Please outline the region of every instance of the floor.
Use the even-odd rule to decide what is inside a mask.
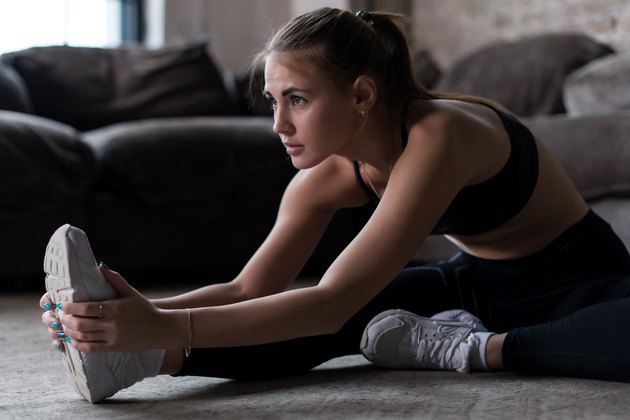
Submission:
[[[398,418],[435,419],[613,419],[630,418],[630,384],[551,377],[518,376],[508,373],[487,373],[465,374],[446,372],[381,370],[371,365],[361,356],[339,358],[322,365],[309,374],[286,379],[244,383],[214,378],[161,376],[137,384],[103,403],[94,405],[82,400],[71,386],[58,354],[50,347],[45,328],[40,321],[41,311],[37,305],[39,296],[32,293],[0,295],[0,367],[3,379],[0,383],[0,419],[44,418],[137,419],[151,418],[288,419],[394,419]]]

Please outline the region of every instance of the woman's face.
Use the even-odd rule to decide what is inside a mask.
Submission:
[[[346,92],[342,92],[313,65],[308,64],[304,54],[286,52],[272,54],[266,59],[264,95],[269,99],[274,110],[274,130],[279,136],[295,167],[301,169],[313,167],[333,154],[341,154],[356,132],[359,122],[360,116],[356,109],[355,102],[350,89]]]

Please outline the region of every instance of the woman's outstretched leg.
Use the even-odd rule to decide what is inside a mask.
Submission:
[[[454,270],[451,262],[427,266],[421,266],[406,268],[381,292],[370,302],[349,320],[339,332],[332,334],[300,338],[276,343],[243,347],[194,349],[190,358],[184,358],[179,375],[209,376],[243,380],[275,378],[303,373],[333,358],[353,354],[359,354],[361,337],[368,322],[377,314],[391,308],[400,308],[429,316],[441,311],[461,306],[456,287],[451,280]]]

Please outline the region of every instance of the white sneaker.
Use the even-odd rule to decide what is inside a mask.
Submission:
[[[453,321],[465,323],[469,324],[473,328],[474,332],[488,332],[489,330],[484,326],[479,318],[472,314],[462,309],[452,309],[450,310],[444,311],[431,316],[431,319]]]
[[[87,238],[85,234],[81,229],[65,224],[56,230],[50,239],[46,251],[44,261],[44,270],[47,274],[45,279],[47,292],[51,300],[55,303],[96,301],[112,299],[116,297],[116,293],[111,286],[104,278],[97,265]]]
[[[50,299],[55,304],[65,302],[100,301],[115,298],[117,294],[101,273],[93,256],[87,237],[82,230],[67,224],[57,229],[50,239],[45,253],[44,264],[46,290]],[[120,390],[126,388],[148,376],[155,376],[156,372],[146,374],[140,361],[140,353],[123,352],[91,353],[78,351],[70,343],[66,343],[63,355],[67,369],[72,379],[75,389],[87,400],[94,403],[113,395]],[[164,350],[151,350],[143,353],[142,357],[157,360],[163,357]]]
[[[474,334],[475,328],[471,322],[461,322],[443,319],[425,318],[403,310],[389,310],[378,315],[368,323],[361,341],[361,350],[365,357],[373,363],[379,366],[393,368],[414,368],[448,370],[455,370],[462,373],[469,372],[471,368],[471,355],[478,352],[479,341]]]

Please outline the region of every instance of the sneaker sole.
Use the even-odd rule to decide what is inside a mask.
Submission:
[[[48,296],[54,304],[65,302],[78,302],[110,299],[115,297],[115,293],[99,271],[88,242],[83,231],[66,224],[55,231],[50,239],[46,249],[44,260],[45,283]],[[71,345],[65,345],[63,356],[67,370],[73,379],[73,386],[87,401],[94,402],[90,390],[90,385],[87,379],[82,354]],[[83,253],[76,252],[69,237],[71,232],[83,241],[85,248]],[[96,280],[90,284],[92,290],[83,282],[84,275]],[[78,254],[83,254],[80,258]]]

